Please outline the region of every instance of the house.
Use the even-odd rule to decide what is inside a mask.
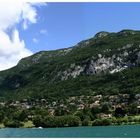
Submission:
[[[15,104],[19,104],[21,102],[19,101],[15,101]]]
[[[99,104],[99,102],[101,101],[97,100],[96,99],[95,104]]]
[[[69,99],[74,100],[76,99],[76,97],[72,97]]]
[[[137,113],[140,113],[140,106],[137,106]]]
[[[60,107],[64,107],[64,104],[60,104]]]
[[[112,116],[112,114],[107,114],[101,113],[97,115],[99,118],[111,118]]]
[[[96,100],[101,100],[102,96],[103,95],[97,95],[93,97],[95,101]]]
[[[97,102],[95,103],[93,103],[89,105],[89,108],[99,107],[101,105]]]
[[[4,102],[0,102],[0,105],[3,106],[6,104]]]
[[[80,106],[79,104],[77,110],[81,110],[85,108],[85,105],[84,104],[80,104]]]
[[[49,111],[48,109],[49,115],[54,116],[55,110],[53,109],[49,109]]]
[[[136,94],[135,97],[136,99],[140,99],[140,94]]]
[[[33,115],[27,115],[29,116],[26,118],[31,119],[33,118]]]
[[[57,103],[54,101],[53,103],[52,101],[52,106],[56,106]]]
[[[69,105],[76,105],[74,104],[76,103],[73,102],[69,103]]]
[[[41,99],[41,102],[44,103],[46,102],[46,99]]]

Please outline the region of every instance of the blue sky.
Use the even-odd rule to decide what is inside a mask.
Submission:
[[[93,37],[97,32],[104,31],[113,32],[117,32],[123,29],[129,29],[140,30],[140,3],[94,3],[51,3],[27,3],[19,1],[15,3],[0,3],[0,70],[4,70],[12,67],[16,65],[22,58],[27,57],[37,52],[44,50],[53,50],[63,48],[71,47],[75,45],[79,42],[86,39]]]
[[[95,33],[99,32],[100,31],[104,31],[115,32],[124,29],[140,29],[140,3],[49,3],[45,6],[43,6],[39,8],[37,8],[38,16],[38,22],[35,24],[31,25],[28,29],[28,30],[21,32],[20,33],[26,44],[27,48],[29,48],[31,51],[36,52],[43,50],[53,50],[55,49],[69,47],[74,45],[80,41],[91,37],[95,35]],[[45,30],[48,32],[45,34],[40,34],[41,29]],[[33,38],[35,38],[39,41],[36,42],[32,42]]]

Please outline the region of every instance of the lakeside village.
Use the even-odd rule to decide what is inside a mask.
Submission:
[[[101,96],[103,95],[89,96],[75,96],[50,102],[45,99],[31,99],[29,100],[25,99],[18,101],[6,101],[8,102],[1,101],[0,104],[0,127],[55,127],[78,126],[93,126],[110,125],[133,124],[139,124],[140,122],[140,115],[139,117],[140,109],[140,94],[133,95],[125,94],[120,94],[116,95],[110,95]]]

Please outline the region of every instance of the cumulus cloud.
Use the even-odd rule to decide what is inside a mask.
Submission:
[[[28,4],[25,4],[23,8],[22,15],[22,17],[21,17],[23,20],[23,28],[26,29],[27,29],[28,25],[28,24],[32,23],[36,23],[37,19],[36,18],[37,15],[36,10],[35,8]]]
[[[9,68],[15,66],[20,59],[24,57],[28,56],[32,54],[32,52],[25,48],[25,44],[23,40],[20,40],[19,35],[19,34],[18,30],[14,30],[12,37],[12,39],[8,38],[10,37],[5,33],[6,32],[0,31],[0,70],[8,69]]]
[[[37,19],[37,15],[36,10],[33,6],[32,4],[23,2],[9,3],[10,4],[6,3],[2,2],[4,3],[0,3],[0,29],[5,30],[12,27],[16,24],[20,22],[23,22],[23,27],[26,28],[27,28],[28,24],[35,23],[36,23]]]
[[[19,33],[19,32],[16,27],[16,26],[18,23],[22,23],[23,27],[23,29],[27,29],[29,25],[37,22],[37,12],[34,6],[30,3],[21,2],[18,2],[14,3],[0,3],[0,70],[4,70],[12,67],[16,65],[20,59],[28,56],[32,54],[32,52],[26,48],[24,40],[20,38]],[[11,29],[12,31],[12,37],[11,37],[7,34],[7,30],[8,30]]]

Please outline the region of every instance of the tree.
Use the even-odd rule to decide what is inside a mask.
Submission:
[[[67,122],[68,126],[71,126],[69,127],[74,126],[79,126],[80,122],[81,121],[79,117],[75,116],[67,116]]]
[[[136,115],[138,111],[137,106],[137,104],[135,103],[133,103],[129,105],[128,108],[128,113],[132,115]]]
[[[74,115],[77,116],[81,119],[82,122],[84,120],[86,116],[85,115],[83,112],[84,111],[79,111]]]
[[[104,103],[102,106],[101,111],[104,113],[108,113],[110,108],[108,103]]]
[[[4,113],[0,112],[0,122],[2,122],[4,118]]]
[[[21,111],[23,112],[18,111],[13,114],[13,119],[20,121],[24,121],[26,118],[27,120],[28,114],[26,110]]]
[[[49,116],[47,115],[49,114],[47,109],[45,108],[35,107],[33,110],[34,115]]]
[[[45,126],[44,121],[44,119],[39,115],[38,115],[34,117],[33,120],[33,124],[37,127],[44,127]]]
[[[65,117],[61,116],[59,117],[55,117],[56,125],[58,127],[62,127],[66,126],[66,121]]]
[[[91,110],[92,115],[94,116],[102,111],[101,110],[99,107],[93,107]]]
[[[115,109],[115,115],[114,113],[115,117],[121,117],[125,116],[125,111],[120,107],[119,107]]]
[[[48,117],[45,117],[44,121],[45,127],[57,127],[57,123],[56,125],[57,121],[56,123],[56,118],[51,116],[46,116]]]

